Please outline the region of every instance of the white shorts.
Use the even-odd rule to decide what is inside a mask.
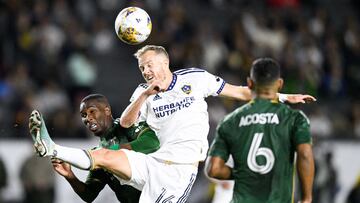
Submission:
[[[118,178],[122,184],[130,185],[137,189],[142,191],[139,202],[142,203],[155,203],[166,202],[181,203],[186,202],[197,175],[198,170],[197,166],[190,164],[167,163],[161,160],[155,159],[154,157],[130,150],[122,149],[125,153],[129,161],[132,173],[131,179],[129,181],[125,181],[120,178]]]

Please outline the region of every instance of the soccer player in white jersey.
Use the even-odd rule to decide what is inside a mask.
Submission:
[[[137,51],[135,55],[138,60],[139,68],[147,84],[141,84],[135,91],[131,99],[131,103],[122,114],[120,124],[124,127],[129,127],[140,121],[146,121],[156,133],[160,141],[160,150],[147,155],[124,149],[115,151],[104,149],[86,151],[79,149],[60,146],[55,144],[48,135],[43,119],[35,112],[30,119],[38,129],[32,133],[37,148],[44,156],[52,156],[65,161],[81,169],[87,170],[95,168],[103,168],[113,173],[123,183],[131,185],[142,191],[140,202],[185,202],[197,175],[197,163],[204,160],[208,149],[207,135],[209,129],[206,97],[219,95],[242,100],[251,100],[250,90],[246,87],[230,85],[224,82],[224,80],[203,70],[194,68],[181,70],[171,73],[169,66],[169,57],[165,49],[161,46],[147,45]],[[311,95],[279,95],[286,98],[288,102],[296,103],[315,100]]]

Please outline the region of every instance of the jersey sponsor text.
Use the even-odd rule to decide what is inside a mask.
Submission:
[[[152,108],[156,116],[156,118],[159,118],[167,116],[172,114],[177,111],[190,106],[195,100],[195,98],[193,97],[185,97],[184,99],[178,102],[174,102],[169,104],[162,105],[155,107]]]

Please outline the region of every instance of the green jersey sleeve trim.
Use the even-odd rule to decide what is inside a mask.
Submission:
[[[129,143],[132,149],[132,150],[146,154],[154,152],[160,148],[160,143],[154,131],[153,131],[149,128],[144,128],[139,134],[137,139]]]

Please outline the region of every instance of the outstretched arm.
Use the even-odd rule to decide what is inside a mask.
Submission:
[[[312,149],[311,144],[301,144],[297,146],[297,170],[298,172],[301,185],[301,190],[302,194],[301,203],[311,203],[312,201],[312,193],[314,174],[314,161]]]
[[[100,191],[104,188],[105,185],[106,184],[99,180],[85,183],[81,181],[76,177],[71,168],[70,164],[69,164],[58,159],[52,159],[52,164],[54,169],[57,173],[65,178],[69,183],[73,189],[79,196],[80,198],[86,202],[92,202],[98,195]]]
[[[282,102],[286,102],[294,104],[299,103],[308,103],[316,101],[316,98],[310,95],[298,94],[286,94],[278,93],[279,100]]]
[[[233,85],[226,83],[223,89],[220,94],[220,96],[223,96],[228,98],[232,98],[237,100],[248,101],[252,99],[252,97],[251,90],[246,86],[239,86]]]
[[[248,101],[252,99],[252,97],[251,90],[246,86],[239,86],[233,85],[226,83],[220,95],[229,98],[231,98],[244,101]],[[313,96],[309,95],[297,94],[286,94],[278,93],[279,100],[282,102],[297,103],[306,103],[316,101],[316,100]]]

